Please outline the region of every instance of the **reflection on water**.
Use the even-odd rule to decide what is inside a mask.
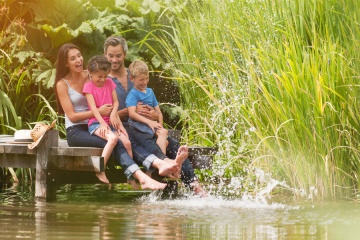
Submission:
[[[18,238],[33,239],[358,239],[359,234],[360,212],[359,204],[351,202],[321,203],[298,202],[294,203],[283,202],[275,203],[267,203],[263,201],[247,199],[229,200],[211,196],[205,199],[190,196],[174,199],[160,199],[156,193],[127,191],[122,184],[110,186],[102,185],[68,185],[61,187],[58,193],[58,201],[49,203],[34,199],[34,185],[15,186],[7,188],[0,193],[0,219],[0,239],[14,239]]]

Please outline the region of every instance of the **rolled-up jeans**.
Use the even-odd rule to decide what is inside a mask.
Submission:
[[[127,131],[132,142],[136,143],[142,147],[149,152],[152,153],[161,159],[165,159],[167,156],[171,159],[175,159],[179,148],[181,144],[176,140],[171,137],[168,137],[168,141],[169,143],[166,150],[166,155],[164,154],[156,143],[156,140],[150,135],[136,130],[131,128],[126,128]],[[191,183],[198,180],[194,172],[194,170],[188,157],[182,164],[181,175],[180,177],[183,183],[188,187],[189,187]],[[127,124],[123,122],[124,126]],[[136,160],[135,154],[134,157]]]
[[[90,135],[87,124],[79,124],[71,126],[66,129],[67,135],[67,141],[69,146],[76,147],[95,147],[102,148],[106,145],[107,141],[95,135]],[[122,168],[125,174],[128,179],[132,179],[132,175],[135,171],[140,170],[139,166],[135,162],[129,155],[126,150],[121,141],[119,140],[115,146],[113,150],[113,155],[115,159]]]
[[[132,146],[133,156],[135,161],[139,164],[143,166],[145,170],[152,172],[155,170],[152,166],[153,161],[158,158],[162,160],[166,158],[168,157],[165,155],[154,141],[149,141],[149,144],[145,145],[139,144],[142,142],[139,140],[138,133],[141,139],[141,136],[138,131],[130,127],[129,126],[126,122],[123,122],[123,125],[127,132]],[[144,135],[147,136],[147,134]]]

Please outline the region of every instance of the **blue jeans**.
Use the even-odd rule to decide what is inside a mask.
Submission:
[[[67,141],[69,146],[76,147],[95,147],[102,148],[106,145],[107,141],[99,137],[94,135],[90,135],[87,124],[80,124],[76,125],[66,128],[67,136]],[[134,172],[140,169],[138,165],[134,161],[128,154],[126,150],[121,141],[119,141],[114,148],[113,153],[115,159],[124,170],[124,172],[129,180]]]
[[[179,148],[181,144],[176,140],[170,137],[167,138],[169,143],[167,149],[166,155],[163,153],[156,143],[154,138],[150,135],[136,130],[129,127],[126,129],[132,142],[134,142],[143,147],[147,151],[152,153],[161,159],[168,157],[175,160]],[[181,171],[181,179],[184,184],[188,187],[194,181],[198,180],[194,172],[194,170],[188,157],[183,163]]]
[[[131,127],[125,122],[123,122],[123,125],[127,132],[132,146],[132,150],[134,159],[138,164],[143,166],[145,170],[153,172],[155,169],[151,166],[154,160],[158,158],[160,159],[164,159],[167,157],[166,156],[161,150],[155,142],[147,146],[145,146],[138,144],[138,140],[137,136],[139,132]]]
[[[153,154],[160,159],[164,159],[168,157],[161,151],[161,150],[154,140],[153,137],[148,134],[144,133],[141,132],[131,127],[126,123],[123,123],[123,124],[125,128],[128,133],[130,140],[132,144],[139,145],[145,149],[148,152]]]

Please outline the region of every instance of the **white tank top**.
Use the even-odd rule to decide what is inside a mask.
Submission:
[[[73,106],[75,112],[80,112],[87,111],[89,110],[87,101],[85,96],[76,91],[75,89],[71,88],[67,81],[65,79],[61,79],[67,84],[68,88],[68,93]],[[65,127],[67,128],[74,125],[81,124],[87,124],[88,122],[88,120],[84,120],[80,122],[76,122],[76,123],[71,122],[67,115],[65,113]]]

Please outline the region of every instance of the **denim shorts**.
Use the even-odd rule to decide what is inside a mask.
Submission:
[[[91,135],[93,135],[96,130],[101,126],[99,122],[93,122],[92,124],[88,126],[88,130]],[[111,125],[110,128],[112,132],[116,132],[116,128],[115,130]]]

